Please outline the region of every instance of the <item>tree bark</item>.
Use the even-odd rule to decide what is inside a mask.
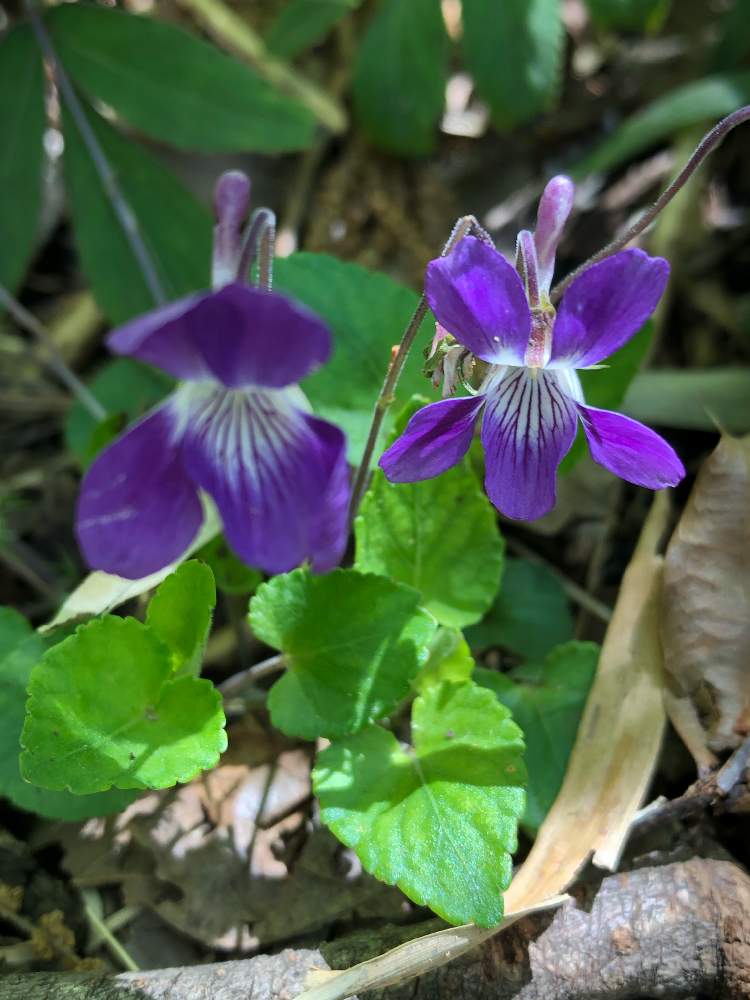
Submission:
[[[393,1000],[634,1000],[656,995],[665,1000],[687,1000],[698,995],[717,1000],[744,1000],[750,996],[750,879],[738,866],[724,861],[695,859],[685,862],[634,871],[605,878],[588,912],[572,902],[559,909],[550,923],[548,914],[525,919],[450,965],[444,966],[419,979],[374,995]],[[236,1000],[290,1000],[301,992],[308,969],[325,969],[328,963],[317,950],[287,950],[277,955],[203,966],[105,976],[51,974],[11,975],[0,979],[0,1000]],[[343,941],[324,949],[330,962],[340,967],[370,956],[349,951]]]

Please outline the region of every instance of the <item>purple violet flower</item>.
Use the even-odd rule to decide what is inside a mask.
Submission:
[[[401,437],[381,456],[380,465],[391,482],[413,482],[435,477],[460,461],[471,444],[476,422],[484,409],[481,432],[486,464],[486,490],[493,504],[509,518],[533,520],[551,511],[556,499],[556,470],[573,443],[580,418],[594,460],[625,480],[653,489],[677,485],[686,471],[671,446],[652,430],[624,415],[586,405],[576,369],[594,367],[629,341],[653,312],[668,280],[669,264],[638,249],[626,249],[586,269],[569,285],[556,312],[549,299],[556,249],[573,202],[573,183],[560,175],[549,182],[540,201],[535,234],[524,230],[518,237],[517,270],[493,247],[474,237],[465,237],[449,255],[429,263],[426,278],[426,296],[438,323],[468,351],[489,365],[477,395],[430,403],[413,416]]]
[[[139,358],[182,380],[176,391],[98,455],[83,480],[77,511],[77,536],[88,565],[131,579],[155,572],[179,557],[193,540],[204,518],[199,492],[203,489],[217,505],[229,544],[244,561],[269,573],[288,571],[308,559],[317,572],[332,568],[340,559],[346,543],[349,488],[344,434],[335,426],[311,414],[305,396],[296,383],[325,362],[331,354],[330,332],[318,316],[278,294],[249,286],[240,279],[247,262],[240,229],[249,205],[250,183],[242,173],[229,172],[217,184],[212,291],[194,294],[129,322],[110,334],[106,343],[116,353]]]

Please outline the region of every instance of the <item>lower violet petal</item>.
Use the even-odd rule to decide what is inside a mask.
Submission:
[[[210,494],[219,509],[228,543],[244,561],[269,573],[284,573],[308,559],[316,571],[328,570],[338,563],[346,546],[349,491],[345,436],[338,428],[302,411],[298,403],[305,400],[299,389],[246,391],[229,391],[217,388],[195,389],[183,449],[185,465],[194,483]]]
[[[572,445],[576,432],[576,404],[564,390],[556,372],[538,370],[533,373],[525,368],[512,368],[488,390],[482,429],[482,440],[485,452],[487,493],[495,506],[508,517],[523,520],[534,520],[549,512],[554,505],[556,497],[556,472],[561,461]]]
[[[85,559],[91,567],[131,579],[141,578],[168,565],[184,552],[196,534],[203,520],[202,507],[195,488],[183,471],[171,399],[141,420],[100,454],[85,474],[79,497],[76,522],[76,533]]]
[[[381,456],[379,464],[391,482],[415,482],[435,477],[458,463],[469,449],[473,436],[475,423],[485,399],[484,395],[454,399],[447,399],[427,405],[417,412],[410,420],[404,432]]]
[[[685,475],[684,466],[672,447],[659,435],[639,422],[620,414],[579,404],[578,408],[592,456],[595,461],[626,481],[652,489],[659,489],[676,485]]]

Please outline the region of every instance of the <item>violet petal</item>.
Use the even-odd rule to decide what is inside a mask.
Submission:
[[[231,547],[246,562],[269,573],[284,573],[308,559],[317,572],[335,567],[343,554],[348,534],[347,515],[349,492],[345,437],[338,428],[299,409],[305,398],[298,389],[238,392],[206,387],[185,388],[184,407],[188,419],[183,448],[184,464],[193,481],[213,498],[222,517],[225,535]]]
[[[620,252],[590,267],[575,279],[563,296],[553,330],[552,353],[548,367],[569,366],[580,368],[598,363],[616,351],[636,333],[653,312],[665,288],[669,273],[669,264],[662,258],[655,258],[638,249],[629,249]]]
[[[539,202],[536,227],[534,235],[538,261],[540,290],[545,294],[549,291],[554,271],[556,252],[567,220],[573,206],[575,189],[572,180],[564,175],[557,175],[550,180],[545,187]]]
[[[568,382],[554,372],[517,368],[510,370],[487,391],[487,402],[482,427],[482,440],[485,452],[486,473],[485,486],[492,503],[507,517],[524,520],[534,520],[549,512],[554,505],[556,497],[556,472],[561,461],[572,445],[576,432],[576,403],[566,392]]]
[[[83,479],[77,507],[76,532],[86,562],[93,568],[133,579],[141,578],[168,565],[184,552],[196,534],[203,520],[202,507],[195,488],[184,472],[175,438],[178,433],[173,408],[174,395],[128,430],[97,457]]]
[[[212,378],[212,374],[203,355],[190,335],[190,316],[195,307],[214,293],[202,292],[190,295],[168,305],[151,311],[132,320],[111,332],[106,339],[107,347],[116,354],[131,356],[155,366],[177,378],[185,380],[196,380]]]
[[[659,489],[677,485],[685,475],[685,468],[673,448],[658,434],[638,421],[618,413],[579,404],[578,408],[592,456],[595,461],[626,481],[652,489]]]
[[[312,312],[277,293],[264,291],[235,281],[205,298],[185,317],[190,337],[203,356],[214,377],[229,388],[263,387],[280,388],[299,382],[327,360],[331,352],[331,337],[325,324]]]
[[[410,420],[403,433],[381,456],[379,464],[390,482],[415,482],[435,477],[458,463],[468,451],[473,437],[475,423],[485,399],[482,395],[436,401],[420,409]]]
[[[518,274],[499,252],[475,237],[465,237],[449,255],[430,262],[427,269],[425,291],[428,302],[438,322],[477,357],[495,364],[522,364],[530,335],[531,317],[522,281]]]

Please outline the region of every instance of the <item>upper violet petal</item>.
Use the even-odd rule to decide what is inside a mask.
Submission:
[[[183,444],[184,462],[193,481],[213,498],[222,517],[225,535],[230,546],[244,561],[271,574],[285,572],[309,559],[315,571],[326,571],[341,561],[348,534],[347,514],[349,493],[345,435],[336,427],[299,409],[305,396],[297,389],[229,392],[220,388],[195,386],[189,408],[192,415]]]
[[[331,354],[331,337],[325,323],[311,311],[278,293],[265,291],[234,281],[202,300],[185,318],[189,325],[192,341],[203,356],[214,377],[229,388],[261,387],[282,388],[298,382],[324,363]]]
[[[626,481],[652,489],[676,486],[685,475],[685,468],[673,448],[658,434],[639,422],[621,414],[579,404],[578,408],[592,456],[595,461]]]
[[[79,543],[87,563],[93,568],[131,579],[144,577],[167,566],[184,552],[196,534],[203,520],[202,507],[195,488],[184,472],[175,438],[179,434],[173,396],[128,430],[96,458],[83,479],[77,507],[76,530]]]
[[[450,254],[429,262],[426,276],[425,295],[438,322],[477,357],[494,364],[522,364],[531,331],[531,317],[522,281],[518,274],[499,252],[476,237],[464,237]]]
[[[190,315],[198,305],[214,293],[203,292],[190,295],[168,305],[151,311],[126,323],[109,334],[106,342],[110,350],[118,354],[132,356],[157,367],[179,379],[188,380],[198,380],[212,378],[212,373],[202,353],[191,337]]]
[[[572,445],[576,432],[576,403],[568,393],[572,387],[568,373],[563,377],[556,372],[516,368],[510,369],[487,390],[487,402],[482,427],[482,440],[485,453],[486,475],[485,484],[490,501],[507,517],[523,520],[534,520],[549,512],[554,505],[556,497],[556,472],[561,461]]]
[[[629,249],[620,252],[586,269],[570,286],[563,296],[553,329],[552,352],[548,367],[569,366],[581,368],[598,363],[616,351],[636,333],[653,312],[665,288],[669,274],[669,265],[663,258],[651,257],[639,249]]]
[[[413,415],[403,433],[381,456],[379,463],[389,481],[398,483],[419,481],[435,477],[458,463],[468,451],[473,437],[475,423],[485,399],[483,395],[440,400],[427,405]]]

